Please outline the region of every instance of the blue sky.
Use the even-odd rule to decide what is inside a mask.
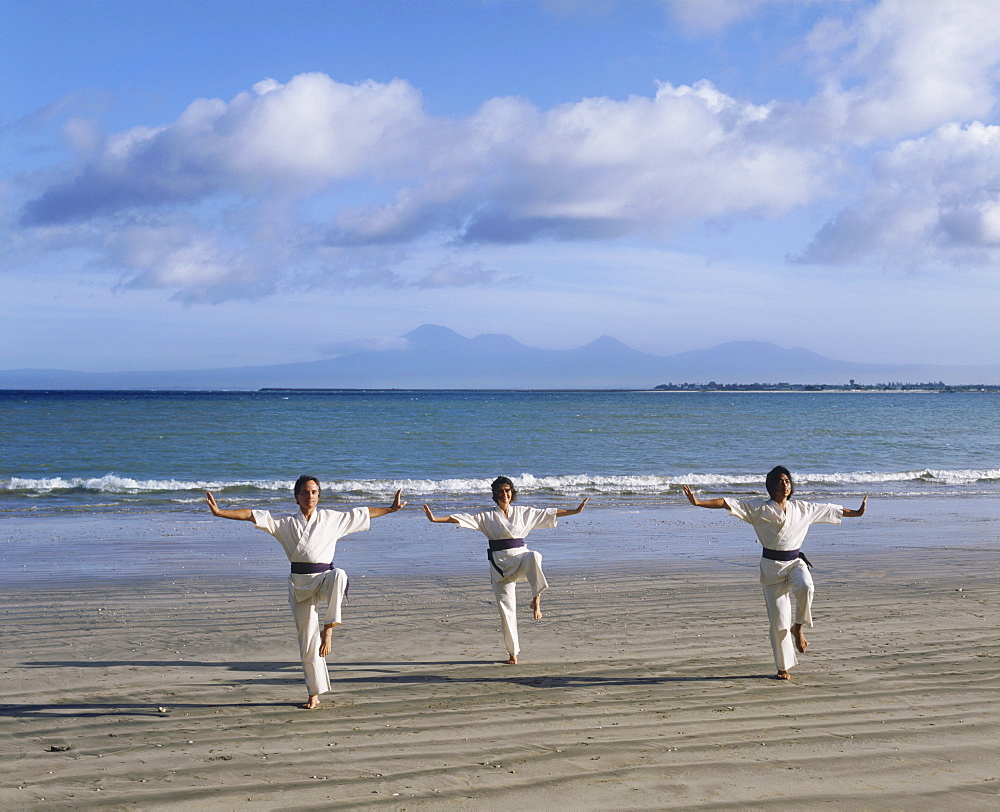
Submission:
[[[1000,354],[1000,5],[993,0],[428,0],[304,1],[6,0],[0,44],[0,368],[175,369],[316,360],[362,347],[392,346],[421,323],[441,324],[468,336],[504,332],[526,344],[552,349],[577,347],[605,334],[661,355],[743,339],[767,340],[849,360],[894,363],[995,363]]]

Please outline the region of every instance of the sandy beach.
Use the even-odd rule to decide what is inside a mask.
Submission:
[[[876,503],[843,544],[831,533],[812,546],[817,592],[810,649],[788,683],[775,682],[749,527],[690,509],[677,522],[639,512],[630,528],[615,511],[589,510],[576,524],[537,538],[536,549],[552,548],[543,621],[533,622],[522,599],[522,665],[505,667],[496,614],[481,563],[449,573],[387,571],[360,565],[330,667],[335,688],[316,712],[296,709],[305,696],[282,576],[170,574],[158,577],[7,580],[0,596],[2,701],[0,808],[230,809],[880,809],[994,809],[1000,802],[1000,687],[998,526],[985,505],[963,525],[953,507]],[[704,557],[600,555],[642,530],[652,538],[737,537],[749,543]],[[571,536],[590,553],[577,560],[557,551]],[[392,532],[418,532],[420,516],[408,514]],[[900,520],[916,506],[923,517],[906,526]]]

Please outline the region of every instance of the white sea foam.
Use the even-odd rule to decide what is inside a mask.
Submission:
[[[820,474],[814,473],[800,474],[795,477],[797,481],[821,484],[849,485],[877,484],[901,482],[925,482],[952,485],[966,485],[975,483],[1000,481],[1000,469],[957,470],[922,469],[913,471],[899,472],[863,472]]]
[[[80,493],[164,496],[173,496],[186,501],[196,501],[205,490],[221,493],[243,492],[277,496],[287,494],[293,487],[292,480],[188,480],[173,478],[140,479],[113,473],[98,477],[53,477],[41,478],[15,477],[0,481],[0,491],[9,495],[37,496]],[[546,476],[524,473],[511,477],[520,491],[527,493],[546,493],[556,495],[582,495],[635,496],[677,492],[684,483],[701,490],[759,491],[763,485],[761,474],[691,473],[665,475],[597,475],[581,474]],[[954,470],[923,469],[898,472],[861,471],[824,473],[793,472],[797,487],[813,490],[853,491],[878,486],[899,494],[906,485],[959,487],[1000,482],[1000,469],[970,469]],[[323,482],[324,492],[348,499],[355,497],[388,496],[400,488],[411,498],[450,495],[488,494],[491,478],[408,479],[354,479]]]
[[[14,477],[5,481],[0,480],[0,491],[44,494],[55,492],[79,491],[114,494],[152,494],[192,490],[219,490],[239,488],[252,488],[262,490],[291,489],[293,482],[239,481],[228,482],[204,480],[191,481],[175,479],[137,479],[110,473],[100,477],[66,477],[34,478]]]

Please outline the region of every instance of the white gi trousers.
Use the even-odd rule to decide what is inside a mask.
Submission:
[[[326,603],[326,609],[322,619],[322,625],[341,623],[341,607],[347,589],[348,579],[345,570],[337,568],[325,572],[313,574],[290,574],[289,579],[289,600],[296,626],[302,664],[309,695],[318,695],[332,690],[326,659],[319,655],[321,628],[319,604]]]
[[[794,623],[812,627],[811,607],[814,591],[813,579],[805,562],[800,559],[789,561],[776,561],[761,559],[761,579],[769,620],[769,635],[777,671],[787,671],[797,664],[796,648],[790,629]],[[793,615],[793,598],[794,602],[794,620]]]
[[[531,585],[533,598],[549,586],[542,570],[542,557],[540,553],[521,547],[507,550],[494,551],[492,555],[491,574],[491,582],[498,606],[505,645],[509,654],[515,656],[519,653],[519,642],[517,626],[515,584],[526,580]],[[497,566],[502,572],[497,572]]]

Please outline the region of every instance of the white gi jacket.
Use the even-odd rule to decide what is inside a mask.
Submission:
[[[844,508],[835,504],[816,504],[789,499],[786,503],[784,512],[774,500],[762,498],[743,500],[726,497],[724,501],[730,514],[752,525],[761,545],[772,550],[788,551],[800,549],[810,526],[815,523],[841,524]],[[762,558],[760,564],[761,584],[768,584],[785,577],[790,563],[797,562],[777,561]]]

